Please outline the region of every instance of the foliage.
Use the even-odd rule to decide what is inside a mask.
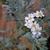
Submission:
[[[25,16],[25,14],[27,14],[29,12],[25,10],[29,10],[30,11],[29,9],[31,8],[28,8],[28,9],[25,8],[29,5],[29,4],[31,2],[30,0],[0,0],[1,1],[10,7],[10,9],[12,11],[11,14],[13,13],[14,15],[12,16],[12,15],[7,15],[7,17],[9,17],[9,19],[11,20],[10,18],[15,18],[17,24],[17,33],[18,33],[18,35],[16,35],[17,37],[16,38],[18,37],[19,38],[22,36],[26,37],[30,43],[32,43],[32,50],[47,50],[46,43],[47,43],[47,37],[43,37],[43,34],[41,38],[39,37],[39,39],[34,39],[32,38],[32,35],[29,29],[25,27],[23,27],[23,24],[24,24],[24,16]],[[48,37],[50,36],[50,17],[49,17],[50,16],[50,6],[49,6],[50,5],[50,0],[42,0],[42,8],[44,8],[46,12],[46,9],[48,10],[49,13],[48,16],[45,17],[45,18],[43,18],[43,20],[40,19],[40,20],[38,19],[38,22],[40,25],[43,25],[45,23],[45,21],[48,21],[48,28],[47,29],[46,28],[41,31],[44,32],[48,34]],[[4,48],[4,47],[7,47],[8,48],[12,47],[14,44],[16,44],[15,46],[16,46],[17,48],[20,48],[20,50],[24,50],[24,49],[26,50],[26,46],[19,43],[19,39],[9,38],[9,39],[7,39],[1,43],[0,43],[0,48]],[[16,41],[18,44],[16,44]],[[5,2],[5,1],[7,1]],[[48,3],[46,4],[46,3]],[[41,21],[39,22],[39,21]],[[47,2],[46,2],[47,1]],[[36,19],[37,20],[37,19]],[[28,31],[29,31],[29,32]],[[45,34],[44,34],[45,35]],[[19,37],[18,36],[19,36]]]

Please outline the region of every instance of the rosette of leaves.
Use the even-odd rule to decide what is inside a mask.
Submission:
[[[38,39],[34,39],[32,46],[32,50],[47,50],[48,49],[46,45],[47,43],[47,38],[42,38],[44,37]]]
[[[37,39],[38,38],[33,39],[32,36],[31,32],[28,32],[24,34],[24,38],[25,36],[29,42],[32,43],[32,50],[47,50],[48,49],[46,45],[47,45],[47,38],[42,37]]]

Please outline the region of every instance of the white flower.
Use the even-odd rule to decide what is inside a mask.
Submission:
[[[30,23],[34,21],[35,19],[31,16],[34,14],[28,14],[28,17],[25,17],[25,23],[28,23],[26,22]]]
[[[25,26],[30,29],[31,29],[32,35],[33,38],[37,38],[41,36],[41,33],[42,27],[40,27],[40,25],[36,22],[38,21],[35,21],[34,17],[40,18],[38,17],[44,17],[44,15],[42,11],[40,10],[41,11],[36,11],[36,13],[32,13],[28,14],[28,17],[25,17],[25,22],[24,26]],[[33,21],[34,21],[34,22],[33,23]]]
[[[35,19],[34,18],[34,14],[30,13],[32,14],[28,14],[28,16],[29,20],[34,21]]]
[[[35,21],[32,25],[31,31],[36,31],[36,26],[37,22]]]
[[[32,37],[35,38],[39,38],[41,36],[41,32],[32,32]]]
[[[35,21],[32,25],[31,31],[41,31],[42,30],[42,26],[41,28],[38,23]]]
[[[42,27],[36,27],[36,31],[41,31],[42,29]]]
[[[32,38],[36,38],[35,37],[37,33],[36,32],[32,32]]]
[[[41,32],[36,32],[38,33],[34,36],[37,38],[39,38],[41,36]]]
[[[42,11],[40,10],[41,11],[36,11],[36,13],[35,13],[37,18],[42,17],[44,17],[44,15]]]
[[[36,26],[36,30],[39,31],[43,30],[42,29],[42,26],[41,28],[37,22]]]
[[[32,17],[32,18],[36,15],[34,13],[30,13],[29,15],[28,13],[28,17]]]
[[[34,28],[33,26],[31,29],[31,32],[35,32],[36,30],[35,26]]]
[[[25,26],[30,29],[31,29],[33,22],[29,21],[25,23]]]
[[[38,38],[41,34],[40,30],[41,32],[42,28],[43,27],[40,27],[38,23],[35,21],[33,24],[32,29],[31,27],[32,36],[33,38],[37,37]]]
[[[35,16],[31,13],[27,15],[29,16],[27,17],[25,17],[25,22],[24,26],[27,26],[27,28],[31,28],[34,20],[36,19],[32,18]]]

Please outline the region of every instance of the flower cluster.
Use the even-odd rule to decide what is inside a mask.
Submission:
[[[44,17],[44,15],[42,11],[41,10],[39,11],[34,12],[36,13],[31,13],[27,15],[29,16],[25,17],[25,22],[24,26],[25,26],[30,29],[31,29],[33,39],[34,38],[36,37],[37,38],[41,36],[41,33],[42,27],[40,27],[40,26],[35,19],[35,16],[37,18],[41,17],[40,18]]]

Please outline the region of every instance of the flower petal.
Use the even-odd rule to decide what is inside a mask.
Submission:
[[[28,20],[28,17],[25,17],[25,20]]]
[[[40,11],[41,14],[44,18],[44,15],[42,11]]]

